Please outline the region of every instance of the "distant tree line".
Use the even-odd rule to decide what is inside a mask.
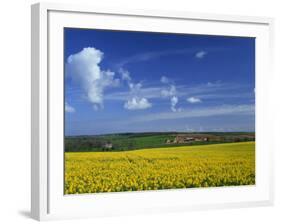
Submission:
[[[95,151],[115,151],[130,150],[135,148],[136,146],[136,142],[133,138],[132,140],[128,139],[122,139],[122,141],[119,141],[115,139],[111,139],[94,137],[72,137],[68,138],[65,138],[65,151],[68,152],[77,152],[82,151],[80,152]],[[108,148],[107,145],[112,143],[112,147]]]

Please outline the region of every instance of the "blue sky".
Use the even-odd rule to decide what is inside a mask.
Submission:
[[[65,69],[65,135],[89,135],[109,133],[159,131],[254,131],[255,127],[255,38],[176,34],[117,31],[94,30],[65,28],[65,47],[64,51]]]

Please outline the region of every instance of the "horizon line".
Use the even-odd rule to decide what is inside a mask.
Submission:
[[[146,132],[120,132],[112,133],[94,134],[87,134],[69,135],[64,135],[64,137],[74,137],[91,136],[95,136],[112,135],[130,134],[145,134],[152,133],[150,134],[156,133],[154,134],[159,133],[163,134],[168,133],[202,133],[202,134],[205,133],[255,133],[255,131],[148,131]]]

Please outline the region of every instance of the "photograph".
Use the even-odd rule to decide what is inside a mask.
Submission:
[[[64,75],[64,103],[61,107],[64,114],[64,194],[91,194],[95,193],[187,189],[192,188],[233,187],[256,185],[255,136],[255,37],[225,36],[198,34],[95,29],[64,27]]]

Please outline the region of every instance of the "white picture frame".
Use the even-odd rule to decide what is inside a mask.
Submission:
[[[273,205],[273,149],[270,132],[273,128],[273,122],[270,114],[273,107],[268,99],[271,91],[273,76],[272,68],[273,28],[273,18],[221,15],[197,13],[115,9],[103,9],[94,7],[43,3],[32,5],[32,127],[31,202],[31,213],[33,218],[39,220],[108,216],[160,212],[166,212],[233,207],[241,207]],[[63,110],[63,40],[62,31],[63,27],[94,28],[163,32],[242,36],[251,36],[256,38],[256,178],[256,185],[239,187],[171,190],[136,192],[109,193],[103,194],[63,195],[63,149],[62,144]]]

